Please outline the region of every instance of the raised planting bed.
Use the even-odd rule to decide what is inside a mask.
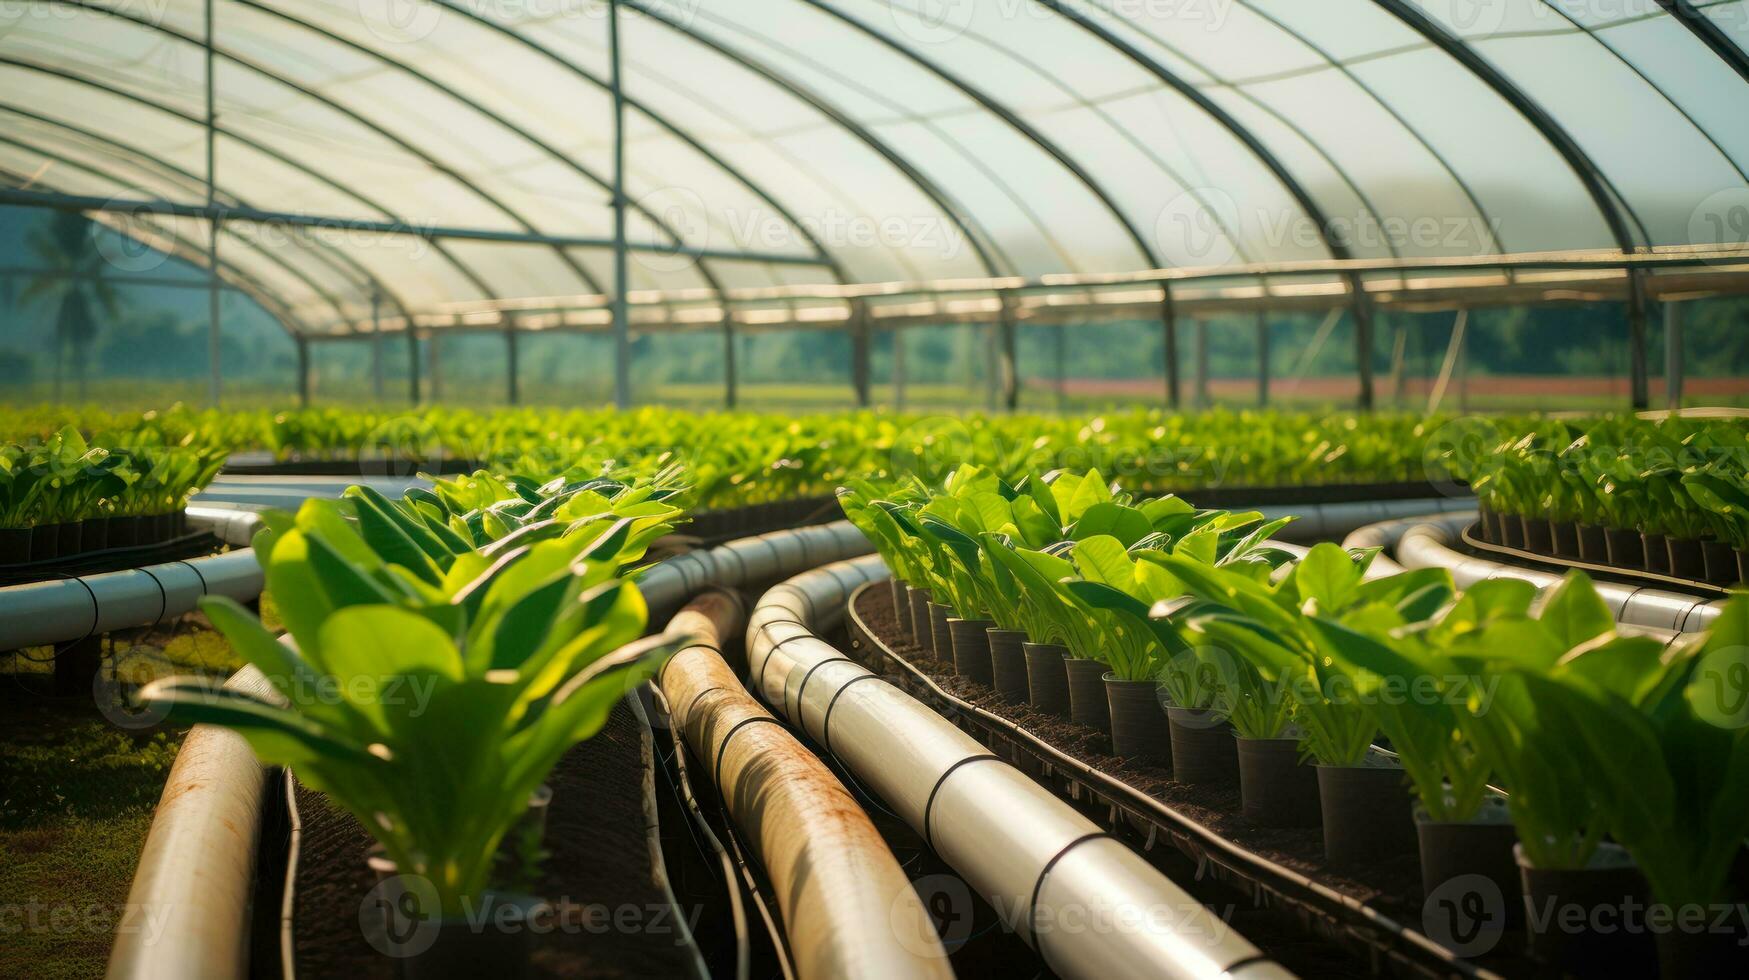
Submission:
[[[1199,873],[1211,873],[1265,904],[1292,908],[1305,928],[1304,941],[1359,945],[1375,975],[1433,977],[1537,974],[1532,964],[1518,955],[1512,936],[1501,937],[1490,954],[1472,962],[1460,959],[1424,934],[1420,867],[1413,846],[1335,871],[1324,859],[1324,840],[1320,827],[1261,827],[1244,819],[1237,784],[1190,784],[1174,781],[1170,768],[1113,755],[1110,735],[1004,698],[986,684],[955,673],[954,666],[923,651],[900,630],[886,583],[862,588],[852,600],[848,625],[853,649],[875,660],[910,693],[942,712],[1022,771],[1145,849],[1171,845],[1197,863]]]
[[[1720,594],[1749,579],[1749,553],[1715,540],[1685,539],[1633,530],[1496,513],[1483,507],[1479,519],[1461,533],[1466,544],[1477,551],[1521,561],[1531,561],[1563,569],[1576,568],[1648,583]]]
[[[99,518],[63,524],[0,530],[0,586],[73,576],[89,575],[196,557],[217,551],[221,543],[211,532],[192,528],[185,511],[154,516]]]
[[[542,847],[548,854],[533,891],[552,908],[531,929],[530,976],[551,978],[676,977],[707,975],[690,930],[706,910],[702,906],[678,907],[668,882],[657,815],[656,787],[650,730],[627,700],[620,701],[598,736],[573,748],[547,778],[552,797]],[[300,783],[292,795],[301,831],[288,883],[286,936],[296,976],[391,980],[400,975],[401,960],[384,952],[385,938],[369,923],[379,878],[367,864],[372,839],[352,817]]]

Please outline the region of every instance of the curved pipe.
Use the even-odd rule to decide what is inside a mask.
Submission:
[[[128,898],[128,912],[116,934],[107,971],[108,980],[155,980],[165,977],[241,977],[247,975],[254,863],[267,787],[266,771],[242,736],[224,727],[195,725],[180,748],[153,817]],[[279,694],[254,666],[244,666],[225,686],[272,699]]]
[[[248,971],[248,914],[255,870],[256,844],[266,795],[265,772],[245,740],[228,729],[202,724],[193,727],[179,752],[153,820],[130,893],[130,918],[124,918],[109,959],[110,980],[155,980],[162,977],[244,978]],[[640,584],[652,609],[671,602],[673,608],[711,582],[702,576],[714,569],[738,581],[778,578],[845,552],[868,552],[870,546],[847,521],[833,525],[773,533],[669,560],[649,570]],[[276,694],[256,668],[247,665],[227,683],[270,698]],[[202,519],[229,520],[238,529],[251,523],[248,517],[221,517],[199,507]],[[240,560],[261,574],[251,551],[239,551],[218,557]],[[11,590],[0,590],[0,612],[12,617]]]
[[[736,824],[745,829],[776,893],[798,978],[805,980],[845,977],[948,978],[954,976],[931,919],[878,830],[853,796],[812,752],[749,694],[719,651],[744,625],[745,610],[735,594],[718,592],[702,594],[669,622],[669,630],[690,633],[699,641],[679,651],[663,666],[657,680],[677,728],[707,768]],[[889,935],[900,941],[878,941]]]
[[[1299,504],[1255,508],[1268,520],[1291,516],[1298,518],[1277,533],[1276,538],[1284,541],[1304,543],[1341,539],[1358,529],[1377,522],[1411,516],[1434,515],[1457,511],[1474,511],[1474,497],[1430,497],[1415,499]]]
[[[244,602],[260,595],[265,579],[252,550],[245,549],[210,556],[94,575],[37,582],[0,589],[0,649],[13,649],[74,641],[122,629],[157,623],[195,610],[199,599],[207,595],[224,595]]]
[[[1460,589],[1490,578],[1516,578],[1546,590],[1563,580],[1557,573],[1511,565],[1486,558],[1468,555],[1454,549],[1462,528],[1476,519],[1474,512],[1440,517],[1395,521],[1360,529],[1343,542],[1348,546],[1382,546],[1394,549],[1397,562],[1404,568],[1448,567]],[[1719,614],[1725,600],[1709,600],[1673,591],[1598,581],[1597,591],[1620,624],[1643,631],[1683,633],[1704,631]]]
[[[815,634],[838,625],[854,588],[888,576],[878,555],[829,565],[784,582],[766,593],[752,613],[746,645],[755,693],[848,766],[1007,918],[1054,972],[1073,978],[1277,978],[1291,976],[1141,857],[933,711],[846,657]],[[1113,928],[1053,928],[1102,910],[1123,924]]]

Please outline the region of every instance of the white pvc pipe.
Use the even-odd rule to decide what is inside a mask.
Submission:
[[[191,506],[187,508],[187,515],[191,525],[210,532],[226,544],[235,547],[245,547],[251,544],[254,535],[261,525],[261,518],[257,511],[239,506],[214,505],[210,506]]]
[[[123,921],[123,927],[140,926],[139,934],[118,933],[108,966],[110,980],[153,980],[164,977],[240,978],[247,974],[247,913],[255,872],[256,843],[265,800],[264,770],[246,741],[230,729],[206,724],[194,726],[184,741],[162,795],[130,891],[130,908],[157,919]],[[725,582],[756,582],[780,577],[816,563],[871,550],[866,540],[847,521],[832,525],[777,532],[668,560],[646,571],[640,584],[653,611],[678,606],[718,576]],[[278,695],[254,667],[246,666],[228,682],[270,697]],[[259,567],[251,550],[243,550],[182,565],[228,559],[255,571],[254,595],[260,594]],[[10,590],[0,590],[0,632],[15,625]],[[90,620],[91,602],[76,610]],[[113,586],[99,582],[100,594],[108,596]],[[81,591],[78,582],[63,582]],[[138,576],[138,571],[112,575]]]
[[[107,972],[108,980],[158,980],[169,977],[240,977],[247,974],[254,864],[262,810],[267,794],[266,771],[242,736],[224,727],[202,724],[192,728],[179,750],[153,818],[111,952]],[[278,698],[278,693],[256,668],[246,665],[225,686],[263,697]]]
[[[1474,510],[1476,504],[1473,496],[1330,503],[1293,504],[1255,508],[1270,520],[1290,516],[1297,518],[1277,534],[1279,538],[1302,543],[1340,539],[1359,528],[1385,521],[1413,516],[1431,515]]]
[[[853,795],[818,757],[750,695],[719,651],[745,624],[740,601],[720,592],[704,594],[669,622],[669,629],[699,638],[665,663],[657,679],[675,725],[704,764],[704,777],[715,783],[728,812],[764,868],[780,908],[798,980],[833,980],[847,976],[950,980],[953,973],[930,916],[889,847]]]
[[[749,619],[747,649],[755,693],[845,764],[1005,917],[1057,975],[1090,980],[1133,978],[1278,978],[1291,976],[1153,866],[928,707],[851,661],[814,632],[831,630],[842,618],[853,589],[889,574],[877,555],[827,566],[789,580],[765,593]]]
[[[1440,567],[1449,569],[1460,590],[1483,580],[1508,577],[1526,581],[1545,591],[1562,582],[1562,576],[1553,572],[1515,566],[1487,558],[1465,554],[1453,549],[1463,527],[1477,519],[1473,512],[1419,520],[1391,522],[1359,530],[1343,542],[1349,546],[1381,546],[1394,548],[1396,559],[1406,568]],[[1724,599],[1707,599],[1673,591],[1598,581],[1597,590],[1620,624],[1654,635],[1703,631],[1719,615]]]
[[[244,602],[258,597],[264,585],[264,576],[252,550],[245,549],[217,555],[75,578],[48,580],[0,589],[0,651],[80,640],[94,635],[161,622],[194,610],[201,596],[224,595]]]

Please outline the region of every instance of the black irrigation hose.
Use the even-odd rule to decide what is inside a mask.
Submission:
[[[730,902],[732,919],[736,935],[736,980],[750,980],[750,942],[745,905],[737,875],[740,863],[738,852],[733,855],[725,848],[706,818],[694,794],[687,772],[685,757],[686,750],[676,726],[667,725],[673,752],[669,756],[675,767],[674,790],[695,825],[694,840],[698,842],[700,833],[718,860]],[[650,685],[649,690],[664,716],[673,718],[660,686]],[[787,950],[783,950],[780,959],[787,962]],[[762,914],[770,927],[770,917],[762,910]],[[755,900],[763,904],[756,894]]]
[[[1163,826],[1170,834],[1195,838],[1208,850],[1200,852],[1198,878],[1202,877],[1203,863],[1214,862],[1249,882],[1259,891],[1267,890],[1336,925],[1382,931],[1406,951],[1428,962],[1417,965],[1443,976],[1454,974],[1477,980],[1499,980],[1498,975],[1459,958],[1434,941],[1357,900],[1250,851],[1126,783],[1068,755],[1011,721],[952,695],[896,652],[862,622],[856,600],[871,587],[885,583],[868,583],[855,590],[847,600],[849,629],[930,691],[937,702],[976,719],[1039,757],[1050,768],[1061,769],[1084,780],[1094,792],[1113,800],[1113,819],[1121,809],[1127,815],[1132,805],[1144,819],[1151,815],[1148,846],[1154,843],[1157,830]],[[1396,950],[1368,942],[1378,952],[1390,953]],[[1079,800],[1078,783],[1070,783],[1073,798]],[[1303,893],[1299,899],[1289,892]]]

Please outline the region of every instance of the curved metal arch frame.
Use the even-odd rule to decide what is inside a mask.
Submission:
[[[292,169],[299,172],[399,224],[412,224],[391,209],[377,202],[372,198],[270,146],[218,124],[215,131]],[[0,55],[0,66],[10,66],[45,74],[90,87],[107,94],[153,109],[195,125],[205,126],[204,119],[169,105],[67,69]],[[487,296],[496,295],[490,284],[469,265],[453,255],[442,243],[434,240],[432,244],[433,250],[444,257],[456,271]],[[412,315],[403,307],[410,325]]]
[[[1367,193],[1319,142],[1311,137],[1302,127],[1269,104],[1218,73],[1211,70],[1198,59],[1185,53],[1180,47],[1169,42],[1129,18],[1104,7],[1097,7],[1107,15],[1123,21],[1136,31],[1205,74],[1218,86],[1224,87],[1284,126],[1307,145],[1351,192],[1382,230],[1385,225],[1384,217]],[[1385,239],[1387,252],[1394,258],[1401,258],[1401,253],[1387,235]]]
[[[6,144],[74,169],[82,171],[110,183],[133,190],[144,190],[140,185],[105,169],[64,155],[56,150],[49,149],[4,133],[0,133],[0,144]],[[247,238],[230,231],[231,238],[249,249],[250,254],[257,254],[310,288],[319,300],[334,309],[337,319],[344,321],[347,317],[337,297],[305,271],[253,243]],[[241,265],[231,262],[233,268],[242,269]],[[289,310],[290,306],[281,296],[281,301]]]
[[[668,118],[627,92],[624,96],[625,105],[684,143],[772,208],[806,241],[814,253],[843,285],[850,281],[839,261],[793,212],[760,184]],[[453,0],[428,0],[430,2],[508,38],[513,42],[540,54],[568,72],[603,91],[611,91],[610,83],[560,54],[546,45],[511,26],[498,23]]]
[[[0,104],[0,111],[35,120],[43,124],[102,144],[128,157],[143,161],[162,172],[194,185],[205,183],[203,178],[169,160],[138,146],[78,125],[10,105]],[[391,289],[369,270],[341,249],[320,245],[309,247],[310,254],[346,279],[349,286],[367,286],[388,300],[411,323],[411,315],[398,293]],[[244,197],[225,189],[224,196],[234,203],[246,207],[250,206]],[[349,269],[358,276],[356,280],[346,275],[341,266]],[[251,245],[255,250],[266,253],[259,245]]]
[[[999,276],[992,251],[1001,256],[1010,276],[1015,270],[995,240],[975,217],[964,212],[957,202],[911,162],[862,125],[808,87],[769,66],[747,58],[728,45],[648,7],[642,0],[609,0],[617,6],[627,7],[725,58],[801,100],[870,147],[911,182],[963,233],[989,276]],[[852,333],[858,364],[853,367],[859,399],[867,400],[868,318],[860,317],[863,327]],[[1019,379],[1013,360],[996,366],[1004,387],[1000,399],[1011,408],[1018,403]],[[1012,352],[1014,325],[1010,304],[1002,302],[1002,313],[996,325],[999,352]],[[857,312],[865,308],[858,303]]]
[[[215,56],[321,104],[362,126],[422,161],[497,210],[529,234],[540,235],[538,229],[519,212],[452,169],[435,157],[336,99],[277,73],[221,46],[212,43],[211,48]],[[165,24],[87,0],[33,0],[33,2],[54,3],[78,7],[118,18],[202,49],[208,46],[207,42]],[[569,268],[593,291],[601,292],[600,284],[563,247],[555,245],[550,247],[562,264]],[[495,290],[490,290],[490,298],[500,298]]]
[[[1310,219],[1332,258],[1343,262],[1353,257],[1348,245],[1332,233],[1330,222],[1307,188],[1288,170],[1263,141],[1200,90],[1123,38],[1059,0],[1033,0],[1038,4],[1069,21],[1126,57],[1192,103],[1242,143],[1253,156],[1269,170]],[[1359,408],[1369,412],[1374,404],[1372,351],[1373,341],[1372,311],[1359,275],[1347,277],[1351,311],[1356,327],[1357,372],[1359,376]],[[1166,287],[1168,297],[1163,309],[1168,331],[1174,331],[1175,306],[1170,302],[1170,286]],[[1178,396],[1175,366],[1168,370],[1174,400]],[[1176,345],[1168,345],[1167,350],[1172,353]]]
[[[303,322],[276,293],[229,261],[221,260],[219,264],[219,275],[234,288],[250,297],[278,321],[289,337],[295,341],[311,333],[292,324]],[[172,231],[154,229],[171,247],[165,248],[163,243],[147,241],[99,218],[93,219],[115,233],[123,235],[149,248],[157,249],[187,264],[202,268],[206,268],[206,251],[203,246],[189,245]],[[22,183],[25,177],[0,167],[0,174]]]
[[[1378,4],[1458,62],[1504,100],[1544,137],[1574,172],[1595,202],[1620,251],[1630,254],[1639,248],[1623,218],[1623,210],[1649,245],[1651,239],[1630,205],[1572,136],[1549,113],[1482,54],[1405,0],[1375,0]],[[1636,411],[1648,408],[1650,403],[1646,340],[1645,292],[1641,274],[1635,271],[1628,276],[1628,315],[1631,400]]]
[[[1158,268],[1163,265],[1155,249],[1099,181],[1051,139],[981,88],[896,38],[856,16],[822,0],[798,0],[803,3],[833,17],[912,61],[970,98],[1030,141],[1055,160],[1100,201],[1123,229],[1150,268]]]
[[[1242,261],[1249,263],[1253,260],[1241,237],[1228,227],[1225,220],[1206,200],[1193,181],[1188,180],[1149,146],[1136,137],[1129,128],[1121,125],[1098,101],[1086,99],[1059,76],[1020,53],[978,32],[967,29],[960,36],[971,42],[979,44],[1021,66],[1100,117],[1113,132],[1151,161],[1165,177],[1194,197],[1231,243]]]
[[[446,0],[431,0],[437,5],[543,56],[569,73],[601,90],[616,94],[621,106],[633,109],[686,145],[770,207],[806,241],[816,257],[841,285],[851,281],[840,261],[791,210],[762,186],[665,116],[624,91],[623,85],[617,87],[515,28],[493,21],[465,5]],[[701,257],[699,264],[700,275],[717,294],[722,315],[725,397],[726,407],[733,408],[738,401],[735,366],[737,358],[733,311],[728,293]],[[858,388],[859,401],[867,404],[866,388]]]
[[[728,18],[712,15],[699,15],[793,59],[872,100],[884,103],[894,111],[899,121],[908,121],[926,129],[972,167],[978,171],[1031,222],[1052,249],[1069,264],[1066,253],[1051,234],[1044,219],[1027,204],[1022,194],[1004,178],[998,170],[931,117],[910,111],[889,96],[845,74],[810,54]],[[993,255],[1008,272],[1018,274],[1018,269],[997,237],[989,232],[971,209],[964,209],[965,216],[982,231]],[[957,203],[957,198],[943,188],[943,195]],[[761,67],[769,67],[761,60]]]
[[[1337,59],[1326,49],[1298,32],[1270,12],[1258,6],[1250,0],[1238,0],[1239,4],[1256,16],[1275,27],[1324,60],[1370,98],[1418,142],[1451,178],[1481,219],[1495,252],[1504,252],[1504,247],[1493,229],[1492,219],[1471,184],[1430,140],[1371,85],[1354,72],[1348,64]]]
[[[1716,23],[1692,5],[1691,0],[1656,0],[1660,7],[1679,21],[1722,60],[1739,74],[1745,81],[1749,83],[1749,54],[1731,40]]]
[[[1013,273],[1012,265],[1004,261],[1005,270],[1000,272],[991,252],[994,240],[975,218],[967,214],[937,185],[905,157],[862,125],[807,86],[744,54],[722,42],[670,17],[667,13],[653,9],[642,0],[616,0],[619,4],[724,57],[802,101],[843,128],[883,157],[923,193],[960,229],[972,246],[988,275],[995,277]]]
[[[1541,0],[1545,5],[1571,24],[1576,31],[1587,36],[1638,77],[1689,123],[1692,128],[1718,152],[1721,158],[1748,184],[1749,173],[1683,105],[1602,34],[1601,30],[1587,27],[1566,11],[1557,0]],[[1614,24],[1605,24],[1600,27],[1606,29]],[[1704,17],[1696,12],[1695,16]],[[1666,1],[1665,8],[1670,9]]]
[[[1321,208],[1305,187],[1253,132],[1183,78],[1104,26],[1058,0],[1033,0],[1038,4],[1079,27],[1124,56],[1188,100],[1241,142],[1254,157],[1265,166],[1313,222],[1331,257],[1339,261],[1354,258],[1346,243],[1330,234],[1330,223]]]
[[[1644,227],[1625,199],[1614,187],[1589,155],[1560,123],[1501,70],[1463,39],[1451,33],[1427,14],[1405,0],[1373,0],[1378,5],[1454,60],[1491,89],[1543,137],[1576,175],[1599,211],[1620,251],[1631,252],[1639,248],[1633,233],[1624,220],[1624,212],[1648,242]]]
[[[259,11],[264,15],[281,19],[403,72],[469,108],[525,141],[597,187],[611,193],[611,182],[518,124],[511,121],[434,76],[376,50],[343,37],[319,25],[255,0],[234,0],[239,6]],[[666,235],[670,243],[678,246],[684,244],[679,234],[667,221],[640,202],[628,201],[628,206],[642,215]],[[726,291],[710,267],[710,260],[702,258],[697,261],[698,274],[708,288],[717,293],[727,314]],[[769,263],[762,263],[774,284],[780,281]]]

